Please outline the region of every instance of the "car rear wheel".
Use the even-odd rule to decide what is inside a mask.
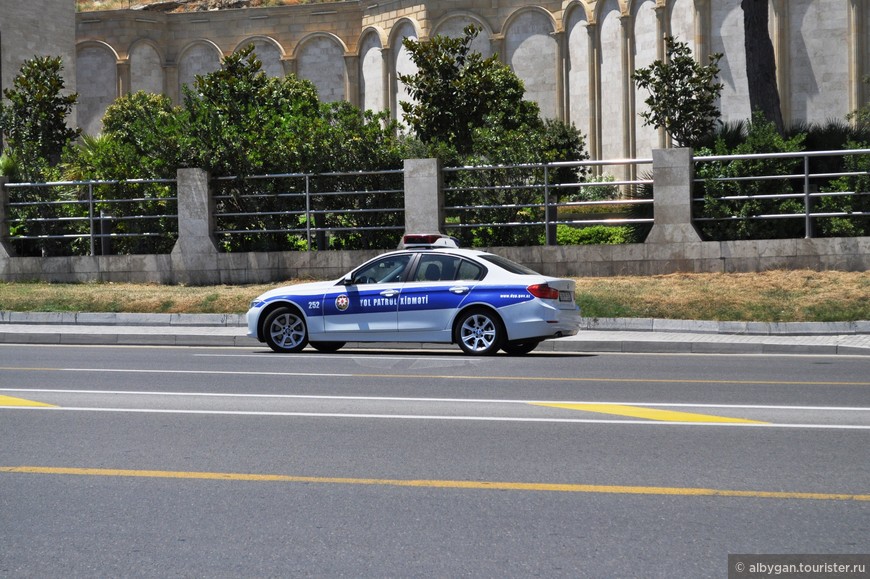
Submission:
[[[300,351],[308,344],[307,329],[304,319],[295,309],[287,307],[280,307],[270,313],[266,319],[264,327],[265,341],[273,351],[281,353],[291,353]]]
[[[481,309],[475,309],[462,314],[456,325],[455,341],[466,354],[479,355],[491,355],[496,353],[504,340],[504,330],[501,322],[497,315],[489,311]]]
[[[328,342],[317,341],[309,343],[315,349],[321,352],[328,353],[336,352],[346,344],[346,342]]]
[[[524,355],[534,350],[541,342],[537,340],[532,340],[528,341],[518,341],[506,342],[502,345],[502,349],[509,355]]]

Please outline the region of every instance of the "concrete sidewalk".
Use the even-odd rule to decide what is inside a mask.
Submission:
[[[616,319],[584,319],[583,327],[577,336],[543,342],[536,351],[667,353],[783,354],[854,355],[870,356],[870,321],[831,323],[789,323],[721,322],[620,318]],[[29,313],[0,311],[0,343],[59,344],[267,347],[246,336],[247,331],[243,315],[224,314]],[[350,343],[347,348],[383,349],[458,348],[451,345],[376,343]]]

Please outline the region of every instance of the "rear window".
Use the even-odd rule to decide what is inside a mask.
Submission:
[[[540,275],[539,273],[527,267],[500,256],[492,254],[486,254],[477,256],[482,260],[487,261],[513,274],[526,275]]]

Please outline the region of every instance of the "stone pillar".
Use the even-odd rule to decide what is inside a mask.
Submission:
[[[345,85],[345,99],[353,105],[359,107],[360,105],[360,66],[359,57],[355,55],[344,55],[346,75],[345,76],[346,80]]]
[[[864,76],[867,41],[865,27],[865,3],[860,0],[851,0],[849,8],[849,23],[848,27],[849,49],[849,110],[854,111],[860,108],[865,102]]]
[[[566,121],[568,108],[565,99],[567,79],[567,56],[568,52],[567,47],[567,34],[563,31],[551,33],[556,42],[556,93],[557,97],[555,102],[556,110],[555,112],[557,120]]]
[[[601,118],[601,64],[600,29],[596,22],[588,22],[587,29],[590,64],[588,68],[590,93],[590,117],[588,143],[589,151],[592,159],[601,160],[602,123]]]
[[[282,57],[281,62],[285,76],[295,75],[297,71],[297,65],[298,63],[296,57]]]
[[[440,164],[437,159],[406,159],[404,163],[405,226],[406,233],[441,233],[444,221],[444,196],[442,184],[442,176]]]
[[[679,149],[658,149],[653,151],[654,224],[650,233],[646,240],[647,243],[684,243],[702,241],[692,222],[692,195],[694,172],[692,148],[681,148]]]
[[[791,78],[792,70],[790,51],[791,32],[790,27],[789,4],[787,0],[775,0],[771,3],[770,14],[770,23],[772,30],[771,38],[774,48],[776,68],[777,86],[780,98],[780,105],[784,126],[788,127],[792,124],[794,117],[792,112],[791,93]]]
[[[178,239],[171,253],[174,282],[195,285],[206,285],[220,283],[217,245],[213,235],[214,227],[214,204],[209,189],[209,174],[201,169],[179,169],[177,173]]]
[[[116,96],[121,97],[131,93],[131,70],[129,58],[125,58],[117,61],[116,65],[118,86],[117,87],[118,95]]]
[[[4,176],[0,176],[0,259],[4,259],[14,257],[14,252],[8,244],[9,230],[7,220],[6,208],[8,200],[8,191],[5,186],[9,179]]]
[[[177,65],[173,63],[170,63],[163,66],[164,78],[164,93],[171,99],[173,104],[178,105],[182,104],[184,99],[180,85],[179,76],[179,69]]]

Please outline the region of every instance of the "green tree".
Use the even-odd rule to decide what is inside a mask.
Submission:
[[[138,158],[139,162],[136,166],[128,166],[121,169],[126,173],[117,175],[116,178],[173,178],[178,167],[187,165],[192,155],[189,151],[183,150],[183,136],[187,131],[186,112],[179,107],[174,107],[167,96],[138,91],[121,97],[108,107],[103,119],[103,133],[121,146],[129,147],[130,151]]]
[[[494,55],[484,59],[480,53],[471,51],[471,43],[481,31],[479,27],[468,25],[460,39],[437,35],[426,43],[409,38],[402,41],[418,71],[415,75],[399,75],[415,102],[401,102],[405,120],[421,141],[428,145],[448,144],[460,157],[473,153],[473,132],[480,127],[495,126],[504,131],[514,131],[526,126],[540,127],[539,110],[536,104],[523,99],[525,90],[522,81]]]
[[[67,118],[77,100],[77,94],[62,95],[65,86],[61,73],[63,67],[60,57],[37,57],[25,61],[13,82],[13,87],[2,91],[9,104],[0,103],[0,127],[8,145],[10,157],[16,160],[20,177],[29,180],[39,180],[45,177],[47,169],[59,163],[63,149],[79,135],[80,131],[67,125]]]
[[[389,120],[389,112],[362,111],[348,102],[321,103],[319,118],[309,139],[318,154],[305,171],[319,174],[312,177],[311,188],[317,194],[313,198],[314,209],[324,213],[315,213],[315,225],[332,229],[329,241],[330,247],[354,249],[382,248],[397,245],[403,231],[392,228],[403,225],[401,212],[388,210],[401,208],[403,204],[403,177],[400,173],[372,174],[373,171],[401,169],[402,163],[402,150],[396,123]],[[324,247],[328,240],[322,234],[317,241],[318,247]],[[376,192],[372,194],[340,194],[348,191],[359,192]]]
[[[666,40],[666,61],[656,60],[649,67],[638,69],[633,73],[632,77],[637,86],[648,91],[650,95],[645,101],[649,109],[641,114],[645,124],[664,129],[678,146],[695,147],[715,129],[721,115],[717,104],[723,85],[715,81],[720,70],[718,64],[723,55],[719,53],[710,56],[708,65],[702,65],[695,60],[687,44],[668,36]]]
[[[255,57],[253,44],[245,48],[224,58],[221,69],[203,76],[197,76],[193,87],[185,86],[183,90],[188,126],[183,145],[191,154],[190,162],[217,175],[253,175],[267,172],[300,170],[317,157],[317,152],[305,137],[311,131],[311,123],[320,115],[316,89],[312,83],[293,76],[270,78],[262,70],[262,63]]]

